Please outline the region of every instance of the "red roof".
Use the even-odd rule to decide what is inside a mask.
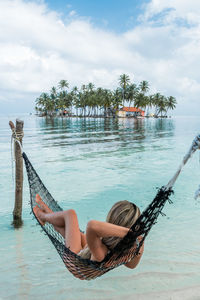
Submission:
[[[128,112],[145,112],[140,109],[135,107],[134,107],[124,107],[120,110]]]

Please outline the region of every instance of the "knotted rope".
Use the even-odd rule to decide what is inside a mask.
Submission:
[[[12,173],[12,179],[14,183],[14,169],[13,162],[17,161],[16,160],[16,155],[15,157],[16,152],[15,151],[16,144],[17,142],[20,148],[21,152],[22,155],[23,151],[21,141],[24,135],[23,131],[21,132],[16,132],[15,126],[10,129],[12,130],[11,141],[11,157]]]
[[[23,151],[21,141],[24,135],[23,131],[21,132],[16,132],[16,129],[14,128],[12,128],[11,144],[11,150],[12,156],[12,160],[15,161],[15,155],[13,160],[13,150],[15,154],[15,143],[13,143],[13,141],[18,143],[19,146],[22,153],[23,153]]]

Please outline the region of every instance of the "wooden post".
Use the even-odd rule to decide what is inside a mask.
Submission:
[[[22,218],[22,206],[23,186],[23,160],[21,150],[19,143],[15,140],[15,204],[13,212],[13,224],[15,228],[21,227],[23,223]],[[10,120],[9,124],[15,136],[16,133],[16,138],[20,143],[22,145],[23,132],[23,128],[24,122],[21,120],[17,119],[16,122],[16,128],[13,123]]]

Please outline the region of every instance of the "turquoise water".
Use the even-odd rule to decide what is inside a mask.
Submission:
[[[129,299],[200,299],[200,239],[199,235],[200,223],[200,203],[193,198],[194,193],[200,183],[200,174],[199,153],[195,154],[186,165],[175,186],[175,194],[172,198],[173,205],[167,204],[164,210],[166,217],[160,217],[158,223],[151,231],[145,243],[145,251],[140,265],[134,270],[121,267],[110,272],[96,280],[88,282],[82,282],[72,276],[64,266],[54,248],[47,238],[43,235],[30,214],[28,185],[26,175],[24,181],[23,220],[25,225],[20,229],[14,230],[11,225],[14,196],[14,184],[12,178],[12,170],[10,144],[11,132],[8,125],[9,120],[14,120],[18,117],[24,120],[24,150],[50,192],[64,209],[73,208],[77,211],[81,229],[85,229],[88,220],[93,219],[104,220],[107,212],[114,202],[125,199],[135,202],[142,210],[146,207],[156,194],[157,188],[167,183],[176,170],[195,136],[200,130],[200,119],[196,117],[192,118],[183,117],[168,119],[129,119],[125,120],[101,119],[48,119],[25,115],[18,116],[0,116],[0,191],[1,195],[0,216],[0,299],[90,299],[121,299],[125,297]]]

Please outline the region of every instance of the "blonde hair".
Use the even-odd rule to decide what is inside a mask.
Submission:
[[[126,200],[116,202],[112,207],[108,213],[106,220],[106,222],[121,226],[128,228],[131,228],[134,224],[140,215],[140,211],[138,207],[133,203],[130,202]],[[106,237],[102,238],[102,241],[107,247],[110,250],[114,249],[116,245],[120,242],[121,238],[117,237]],[[91,253],[88,247],[86,246],[87,247],[80,251],[78,255],[79,255],[83,258],[91,259]]]

